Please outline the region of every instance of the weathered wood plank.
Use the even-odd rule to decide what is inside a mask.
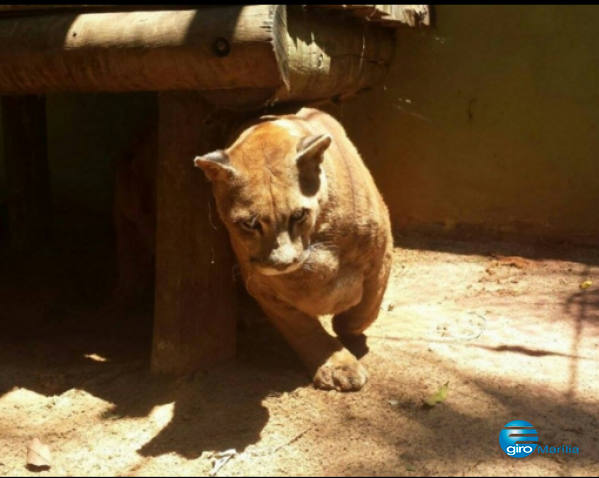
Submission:
[[[303,5],[307,8],[313,8],[343,11],[350,15],[370,21],[380,23],[384,26],[392,27],[405,26],[413,27],[430,25],[430,7],[427,5]]]
[[[170,10],[188,10],[192,8],[205,7],[212,7],[216,5],[193,6],[187,5],[0,5],[0,16],[15,15],[48,14],[52,14],[58,12],[79,12],[83,13],[96,12],[104,12],[109,11],[113,12],[124,11],[147,11]]]
[[[380,82],[387,72],[395,47],[394,33],[370,23],[317,11],[306,12],[300,7],[290,7],[294,13],[288,23],[285,6],[255,6],[257,7],[203,9],[199,11],[145,12],[46,16],[0,20],[0,92],[19,93],[34,93],[42,91],[77,91],[198,90],[213,103],[224,107],[244,109],[255,108],[271,103],[285,101],[305,102],[337,97],[346,97]]]
[[[356,17],[380,23],[384,26],[394,27],[401,26],[430,26],[430,7],[426,5],[302,5],[306,8],[333,10],[340,10]],[[43,13],[55,11],[67,11],[71,10],[83,12],[98,11],[164,10],[175,9],[189,9],[189,5],[0,5],[0,15],[4,14]]]
[[[159,373],[186,374],[233,358],[235,353],[236,313],[236,291],[231,272],[235,261],[227,232],[217,213],[210,184],[193,166],[193,157],[225,146],[223,128],[227,129],[228,121],[197,94],[172,92],[160,94],[160,158],[158,172],[157,254],[155,318],[152,370]]]
[[[28,96],[10,97],[4,96],[1,101],[4,148],[4,156],[8,191],[9,231],[10,243],[13,248],[23,250],[43,243],[49,239],[51,234],[52,213],[47,148],[46,111],[45,97]]]
[[[292,101],[305,102],[333,98],[343,98],[380,83],[388,71],[395,51],[395,31],[349,17],[339,17],[332,20],[328,13],[314,10],[306,11],[298,7],[289,7],[287,14],[289,41],[289,77],[291,90],[280,88],[275,99],[279,102]]]
[[[269,88],[274,90],[286,84],[286,38],[284,28],[285,6],[258,5],[221,7],[198,10],[47,15],[0,19],[0,94],[26,94],[62,91],[110,92],[226,89],[239,88]]]

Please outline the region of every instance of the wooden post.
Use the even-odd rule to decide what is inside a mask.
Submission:
[[[195,93],[170,92],[160,94],[160,158],[158,170],[158,205],[155,321],[152,366],[154,372],[181,375],[234,358],[236,327],[236,296],[232,273],[232,269],[235,262],[228,234],[217,213],[210,184],[202,173],[194,167],[193,158],[224,146],[223,128],[225,120],[216,120],[217,110]]]
[[[8,191],[9,229],[11,247],[18,249],[25,249],[42,243],[50,238],[52,215],[47,149],[46,104],[45,97],[29,96],[2,97],[2,117],[5,160]]]

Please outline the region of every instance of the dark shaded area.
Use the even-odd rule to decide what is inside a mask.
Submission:
[[[48,159],[48,147],[46,125],[46,97],[31,96],[6,96],[0,98],[3,134],[3,149],[6,177],[10,243],[16,249],[35,247],[51,238],[52,211]]]
[[[129,149],[132,138],[143,138],[147,121],[156,115],[155,94],[110,95],[61,95],[48,96],[48,132],[53,201],[53,241],[45,241],[37,248],[19,252],[8,250],[8,222],[5,204],[0,204],[0,361],[0,397],[16,388],[24,388],[49,397],[74,389],[83,390],[114,405],[113,414],[125,417],[146,417],[156,405],[176,402],[172,422],[139,452],[147,457],[174,452],[195,459],[204,451],[234,448],[240,450],[258,441],[261,431],[268,420],[268,413],[260,402],[271,393],[282,393],[310,383],[303,367],[284,341],[266,325],[252,326],[250,321],[240,335],[237,364],[180,379],[152,376],[149,371],[153,318],[153,294],[138,304],[125,308],[113,306],[113,292],[117,283],[116,242],[113,220],[114,175],[119,157]]]
[[[9,238],[8,229],[9,218],[8,215],[8,209],[6,203],[0,202],[0,250],[1,250],[8,245]]]
[[[155,406],[175,402],[175,410],[172,422],[139,452],[145,456],[156,456],[173,452],[196,459],[203,451],[234,448],[241,450],[258,441],[262,429],[268,421],[268,412],[260,403],[269,394],[291,391],[310,382],[302,366],[284,341],[266,324],[247,326],[240,334],[237,364],[178,379],[154,376],[148,371],[151,343],[152,308],[150,304],[124,311],[107,307],[114,278],[112,272],[114,259],[107,227],[103,232],[97,228],[87,230],[96,239],[92,242],[72,238],[65,246],[50,246],[24,257],[3,252],[0,259],[0,325],[3,331],[0,337],[0,361],[3,371],[0,375],[0,397],[18,386],[46,396],[60,395],[71,389],[83,390],[114,405],[111,414],[123,417],[146,417]]]
[[[37,473],[38,473],[51,470],[50,466],[43,466],[27,465],[27,469],[30,471]]]
[[[60,395],[71,389],[83,390],[114,405],[112,414],[124,417],[146,417],[155,406],[175,402],[175,410],[172,422],[139,452],[145,456],[156,456],[173,452],[196,459],[203,451],[234,448],[241,450],[259,440],[260,433],[268,420],[268,412],[260,402],[271,393],[282,393],[310,383],[304,368],[289,347],[267,323],[254,323],[261,313],[244,295],[243,308],[248,311],[246,325],[240,333],[237,364],[178,379],[154,376],[149,371],[153,309],[151,299],[127,310],[110,306],[116,279],[116,264],[113,226],[107,218],[79,211],[62,212],[57,216],[59,221],[54,243],[26,253],[18,253],[5,249],[0,252],[0,361],[3,371],[0,375],[0,397],[18,386],[46,396]]]
[[[208,373],[175,379],[150,375],[147,359],[143,359],[143,348],[131,341],[119,341],[70,335],[48,337],[43,342],[28,340],[7,344],[3,339],[1,357],[4,371],[0,383],[0,397],[15,387],[24,388],[46,396],[56,396],[76,388],[115,405],[110,411],[103,415],[104,419],[145,417],[157,406],[175,402],[173,418],[165,428],[138,452],[144,456],[157,456],[175,452],[190,459],[196,459],[205,451],[235,448],[241,450],[259,441],[261,431],[268,421],[268,413],[261,401],[270,394],[289,392],[308,381],[300,367],[288,369],[265,369],[252,363],[215,369]],[[37,363],[25,362],[21,352],[25,349],[36,349]],[[109,361],[97,363],[85,358],[92,351]],[[19,369],[18,377],[27,376],[27,381],[15,381],[11,379]],[[61,366],[56,363],[56,356],[65,357]]]

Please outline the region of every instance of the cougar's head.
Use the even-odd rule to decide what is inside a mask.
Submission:
[[[229,148],[195,158],[195,166],[202,168],[212,184],[219,214],[228,229],[234,244],[241,247],[253,268],[264,275],[277,275],[291,273],[302,268],[310,253],[310,238],[326,194],[326,178],[321,167],[327,149],[331,143],[331,135],[307,135],[291,122],[282,120],[264,122],[246,129]]]

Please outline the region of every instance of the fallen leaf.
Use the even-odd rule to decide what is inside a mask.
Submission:
[[[447,397],[448,391],[448,386],[449,382],[446,382],[436,393],[432,395],[426,400],[425,399],[425,404],[430,407],[434,407],[437,403],[441,403],[445,401]]]
[[[583,282],[582,282],[579,287],[584,290],[585,290],[592,286],[593,282],[591,280],[587,280]]]
[[[406,465],[405,469],[410,472],[414,472],[416,468],[415,467],[414,465],[413,465],[410,464]]]
[[[28,448],[27,455],[27,467],[44,468],[50,468],[52,465],[52,455],[49,447],[42,442],[39,438],[34,438],[30,444]]]

